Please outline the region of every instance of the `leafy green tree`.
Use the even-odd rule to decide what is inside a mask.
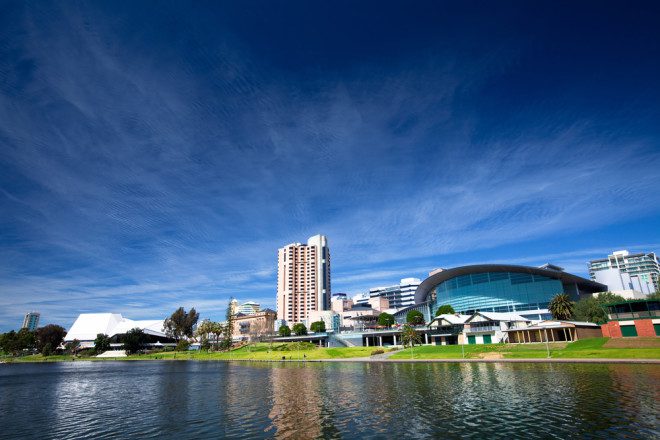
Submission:
[[[293,326],[292,330],[294,334],[298,336],[307,335],[307,329],[305,325],[301,323],[298,323]]]
[[[76,339],[65,344],[65,351],[69,354],[76,354],[76,353],[80,348],[80,341]]]
[[[53,324],[49,324],[36,330],[36,349],[43,354],[43,350],[46,344],[50,344],[50,348],[51,352],[59,347],[63,340],[66,334],[66,330],[61,326]]]
[[[279,328],[279,330],[278,332],[280,336],[285,337],[289,337],[291,334],[291,330],[287,325],[283,325]]]
[[[389,328],[394,324],[395,320],[394,316],[388,313],[384,312],[378,316],[377,324],[381,326],[385,326],[385,327]]]
[[[573,319],[580,321],[585,321],[600,324],[605,324],[608,320],[606,312],[603,306],[605,304],[626,301],[623,297],[614,294],[610,292],[606,292],[598,295],[597,297],[593,296],[583,298],[574,304],[574,308]]]
[[[142,348],[146,341],[146,336],[141,328],[135,328],[128,331],[123,337],[123,348],[127,354],[133,354],[139,352]]]
[[[189,312],[186,312],[184,308],[180,307],[168,318],[164,322],[165,331],[168,336],[178,341],[184,337],[193,337],[193,329],[198,320],[199,315],[194,308],[191,308]]]
[[[310,330],[313,332],[325,332],[326,330],[325,322],[323,321],[315,321],[317,322],[313,322],[310,326]]]
[[[564,293],[560,293],[555,295],[551,300],[548,308],[550,312],[555,320],[568,320],[572,319],[573,315],[574,307],[573,303],[570,299],[569,295]]]
[[[0,348],[3,352],[11,354],[15,356],[19,353],[20,349],[17,333],[13,330],[10,331],[1,335],[0,342]]]
[[[417,326],[422,325],[425,323],[424,317],[422,313],[420,311],[416,310],[412,310],[407,313],[406,318],[406,322],[409,324]]]
[[[41,349],[41,354],[44,356],[49,356],[53,354],[55,350],[50,342],[47,342]]]
[[[0,352],[10,353],[15,356],[26,350],[30,350],[34,349],[36,344],[35,333],[30,331],[26,327],[17,332],[13,330],[9,332],[0,335]]]
[[[111,346],[110,345],[111,341],[108,335],[102,333],[98,333],[94,341],[94,351],[99,354],[104,352],[110,350]]]
[[[435,314],[436,317],[443,314],[455,314],[455,311],[451,305],[443,305],[438,308],[438,309]]]

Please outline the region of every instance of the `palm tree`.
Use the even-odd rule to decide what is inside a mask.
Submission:
[[[420,334],[416,331],[414,329],[411,325],[406,324],[402,328],[402,343],[405,349],[406,345],[410,345],[411,351],[411,359],[413,356],[413,348],[415,344],[421,345],[421,338]]]
[[[569,294],[561,293],[554,296],[551,300],[548,308],[552,315],[554,320],[568,320],[572,319],[573,315],[573,303],[570,299]]]

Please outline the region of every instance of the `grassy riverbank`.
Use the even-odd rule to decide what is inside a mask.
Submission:
[[[575,359],[660,359],[660,339],[610,340],[606,338],[595,338],[577,341],[572,343],[549,343],[550,358]],[[499,344],[479,345],[427,346],[417,347],[413,350],[407,349],[393,355],[390,359],[458,359],[464,357],[470,359],[536,359],[548,357],[548,347],[543,343],[536,344]]]
[[[114,358],[76,357],[75,361],[84,360],[98,361],[113,360],[257,360],[298,360],[325,360],[336,359],[369,358],[377,347],[320,348],[307,344],[285,343],[275,344],[259,343],[226,352],[210,352],[198,351],[153,353]],[[593,338],[570,343],[549,343],[551,358],[566,359],[660,359],[660,338],[611,339],[605,338]],[[547,348],[545,344],[491,344],[485,345],[422,346],[411,349],[402,350],[389,356],[392,360],[421,359],[460,359],[464,357],[468,359],[542,359],[547,357]],[[44,357],[39,355],[16,358],[2,358],[6,362],[58,362],[75,360],[71,355],[59,355]]]

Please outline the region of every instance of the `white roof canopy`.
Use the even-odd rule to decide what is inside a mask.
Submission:
[[[164,330],[164,320],[132,320],[124,317],[120,314],[108,313],[93,313],[89,314],[80,314],[68,332],[64,339],[65,342],[72,341],[76,339],[80,341],[90,341],[95,339],[98,333],[102,333],[111,337],[119,334],[123,334],[134,328],[140,328],[146,334],[155,336],[166,337]]]

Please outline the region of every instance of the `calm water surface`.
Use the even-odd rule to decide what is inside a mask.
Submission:
[[[660,367],[647,365],[471,364],[379,364],[357,363],[260,364],[209,362],[150,362],[115,362],[0,365],[0,437],[53,439],[153,438],[525,438],[658,438],[658,411]]]

